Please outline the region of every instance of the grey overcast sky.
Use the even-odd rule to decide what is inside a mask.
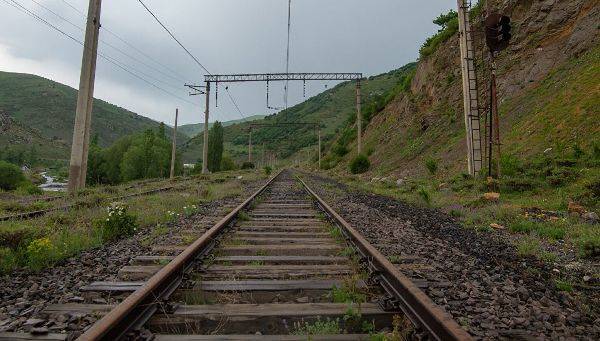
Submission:
[[[292,0],[290,72],[362,72],[367,76],[383,73],[417,59],[419,47],[425,39],[437,30],[431,19],[456,6],[456,1],[358,0]],[[183,82],[201,82],[205,73],[168,35],[143,8],[137,0],[103,0],[100,53],[121,62],[132,72],[181,98],[176,98],[131,75],[102,58],[98,59],[95,96],[153,119],[172,124],[175,107],[180,108],[181,123],[196,123],[202,121],[203,97],[189,97]],[[287,0],[143,0],[191,52],[213,73],[243,73],[284,72],[287,31]],[[36,74],[77,88],[81,61],[82,46],[32,18],[10,4],[18,3],[79,40],[83,40],[84,32],[78,28],[86,25],[84,16],[67,5],[87,13],[88,0],[0,0],[0,70]],[[266,109],[266,84],[231,84],[229,89],[244,115],[274,113]],[[213,96],[211,101],[212,120],[237,120],[240,116],[221,85],[217,109]],[[272,106],[283,106],[283,84],[271,84],[270,99]],[[289,98],[290,106],[303,100],[302,83],[291,82]],[[326,82],[307,83],[307,98],[325,90]],[[144,53],[140,53],[114,36],[111,31]],[[70,21],[74,26],[53,14],[48,9]]]

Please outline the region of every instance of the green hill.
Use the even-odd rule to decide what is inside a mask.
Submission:
[[[194,137],[203,131],[204,127],[204,123],[199,123],[195,124],[189,124],[178,127],[178,131],[182,133],[191,138]],[[234,120],[223,122],[222,123],[224,127],[239,123],[260,120],[266,117],[265,115],[253,115],[242,119]],[[209,123],[209,128],[212,127],[212,123]]]
[[[504,13],[512,17],[514,34],[510,47],[497,57],[502,151],[505,156],[526,159],[541,155],[550,148],[559,153],[566,153],[576,146],[590,151],[600,138],[598,123],[600,119],[600,95],[598,85],[600,74],[600,36],[591,7],[566,1],[555,4],[550,13],[530,3],[514,4],[504,9]],[[438,163],[440,169],[452,175],[466,170],[466,160],[461,71],[459,59],[458,34],[450,26],[431,39],[421,51],[421,57],[410,85],[373,117],[364,134],[364,145],[372,164],[370,175],[398,177],[427,174],[426,162],[432,160]],[[343,141],[352,151],[342,156],[336,154],[336,148],[330,148],[326,160],[329,166],[347,172],[350,159],[356,154],[354,136],[350,135],[349,141]],[[488,102],[486,92],[489,81],[489,57],[479,61],[479,78],[482,107]],[[478,38],[477,51],[485,51],[484,42]],[[531,19],[552,16],[554,20]],[[478,33],[483,30],[479,25],[474,28]],[[473,22],[480,23],[482,19],[476,18]]]
[[[355,83],[343,82],[332,88],[284,111],[266,117],[257,123],[273,124],[291,122],[307,122],[320,124],[322,133],[323,145],[333,141],[342,128],[349,122],[354,122],[356,113],[355,100]],[[305,126],[277,126],[257,128],[253,130],[253,143],[258,147],[254,150],[259,154],[264,143],[266,150],[275,152],[282,158],[289,158],[301,151],[308,148],[313,151],[316,146],[318,138],[313,127]],[[391,97],[389,93],[395,93],[399,87],[404,83],[414,69],[414,64],[410,64],[402,68],[369,78],[362,81],[362,98],[363,112],[367,112]],[[227,126],[224,131],[225,147],[226,152],[237,160],[244,160],[247,156],[248,131],[251,123],[245,122]],[[202,142],[202,136],[190,139],[184,146],[183,153],[185,162],[193,162],[201,158]]]
[[[34,75],[4,72],[0,72],[0,110],[8,114],[21,126],[46,139],[52,140],[64,145],[70,146],[71,142],[77,97],[77,91],[71,87]],[[157,128],[160,123],[114,105],[98,99],[94,99],[92,126],[92,135],[98,135],[100,145],[108,146],[121,137],[150,128]],[[188,138],[183,134],[179,134],[178,140],[183,142]],[[63,158],[69,158],[67,153]]]

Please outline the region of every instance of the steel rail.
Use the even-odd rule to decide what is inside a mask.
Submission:
[[[302,179],[298,178],[305,188],[307,192],[315,198],[321,208],[335,223],[343,228],[346,239],[352,243],[362,255],[372,275],[376,277],[378,282],[387,292],[392,303],[392,308],[400,308],[416,326],[424,328],[429,333],[431,337],[437,340],[472,340],[471,336],[454,321],[448,314],[443,311],[421,290],[407,277],[397,270],[393,264],[382,254],[370,244],[367,240],[336,212],[305,183]]]
[[[183,280],[185,274],[193,265],[196,258],[211,251],[216,244],[217,238],[235,219],[240,211],[244,209],[274,181],[283,171],[280,171],[258,190],[216,224],[154,275],[141,287],[134,292],[80,336],[77,340],[120,340],[125,338],[128,333],[140,328],[160,308],[167,310],[163,304]]]

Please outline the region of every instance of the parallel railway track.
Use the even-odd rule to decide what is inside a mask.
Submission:
[[[372,325],[375,330],[391,330],[395,316],[406,316],[412,323],[416,332],[438,340],[470,340],[469,334],[439,308],[408,278],[402,274],[324,201],[301,180],[294,178],[290,171],[282,171],[187,247],[163,247],[162,253],[137,257],[121,273],[130,281],[92,283],[85,289],[96,294],[121,295],[125,298],[117,305],[77,304],[60,305],[50,308],[56,312],[74,311],[103,317],[78,338],[82,340],[146,339],[165,340],[307,340],[305,326],[318,321],[338,321],[345,333],[336,335],[310,336],[310,340],[370,340],[363,327],[364,323]],[[45,340],[64,340],[64,335],[50,334]],[[335,290],[348,297],[347,301],[336,296]],[[22,339],[27,339],[27,334],[11,334]],[[0,340],[11,335],[0,333]]]

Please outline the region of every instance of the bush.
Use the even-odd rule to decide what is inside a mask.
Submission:
[[[122,203],[114,203],[107,208],[108,217],[104,219],[98,220],[94,223],[95,227],[100,231],[103,241],[109,241],[124,237],[132,236],[136,232],[137,228],[136,217],[128,213],[128,210],[126,205]]]
[[[236,170],[237,168],[237,166],[231,157],[224,155],[221,161],[221,168],[220,166],[221,171],[227,171]]]
[[[265,174],[268,176],[272,173],[272,167],[268,166],[265,166],[264,169]]]
[[[437,172],[438,168],[438,165],[437,160],[430,158],[425,161],[425,165],[430,174],[433,175]]]
[[[502,175],[511,176],[515,176],[523,170],[523,165],[521,161],[517,157],[506,154],[502,154],[500,161],[500,166]]]
[[[4,161],[0,161],[0,189],[7,190],[14,190],[22,183],[27,181],[23,173],[19,167],[13,164]]]
[[[31,269],[38,270],[50,264],[56,257],[59,252],[52,242],[48,237],[43,237],[45,238],[36,239],[31,242],[27,247],[26,251],[28,264]]]
[[[241,169],[245,170],[250,169],[254,169],[255,167],[254,163],[247,161],[242,164]]]
[[[31,182],[26,181],[21,183],[17,189],[17,192],[30,195],[39,195],[43,194],[43,190],[41,189],[37,186],[31,183]]]
[[[364,154],[360,154],[357,156],[351,161],[350,166],[350,170],[352,174],[360,174],[364,173],[369,170],[370,166],[370,162],[367,156],[363,155]]]
[[[417,192],[418,194],[428,206],[429,205],[431,204],[431,196],[430,194],[425,187],[420,187]]]

